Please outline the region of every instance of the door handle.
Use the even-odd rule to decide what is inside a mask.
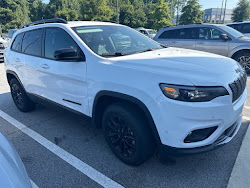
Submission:
[[[45,64],[43,64],[40,66],[44,69],[49,69],[50,68],[49,65]]]
[[[176,41],[172,41],[169,43],[173,44],[176,44]]]
[[[199,42],[196,44],[204,44],[204,42]]]
[[[19,63],[17,62],[20,62],[20,60],[21,59],[17,58],[16,57],[15,62]]]

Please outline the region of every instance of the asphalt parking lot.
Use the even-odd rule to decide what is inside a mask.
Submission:
[[[30,178],[39,187],[53,188],[60,187],[72,187],[76,188],[85,187],[120,187],[169,187],[173,188],[178,187],[203,187],[224,188],[226,187],[244,136],[248,127],[249,122],[244,119],[240,130],[237,135],[230,143],[223,147],[211,152],[190,156],[183,157],[161,163],[157,154],[144,164],[138,167],[133,167],[125,165],[114,156],[106,143],[102,131],[91,126],[90,122],[78,115],[58,108],[39,105],[38,104],[35,111],[28,113],[23,113],[17,110],[12,100],[5,76],[4,66],[1,62],[0,67],[0,131],[8,137],[15,147],[24,163]],[[250,100],[248,96],[243,115],[250,118]],[[248,82],[248,91],[250,88],[250,82]]]

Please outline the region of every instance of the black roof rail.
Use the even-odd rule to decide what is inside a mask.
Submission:
[[[54,19],[49,19],[41,20],[29,23],[22,26],[22,28],[24,28],[34,25],[44,24],[49,23],[62,23],[66,24],[69,23],[65,20],[61,18],[52,18]]]

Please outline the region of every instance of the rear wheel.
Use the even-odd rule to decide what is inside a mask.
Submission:
[[[246,71],[248,73],[250,73],[250,52],[241,52],[237,54],[234,59],[239,62]]]
[[[23,112],[27,112],[33,110],[35,106],[35,105],[28,97],[26,93],[19,82],[15,79],[11,79],[10,84],[11,94],[14,102],[16,106],[19,110]]]
[[[144,116],[133,106],[126,103],[116,103],[107,107],[103,115],[102,123],[106,140],[111,149],[118,158],[127,164],[132,165],[139,165],[146,161],[149,157],[153,155],[155,148],[155,142],[151,131]]]

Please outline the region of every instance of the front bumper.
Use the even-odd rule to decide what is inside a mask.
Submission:
[[[170,153],[185,153],[187,154],[205,152],[216,148],[229,142],[237,133],[240,128],[242,119],[242,112],[247,93],[246,88],[241,97],[236,101],[233,104],[231,95],[219,97],[209,102],[193,103],[177,101],[169,99],[163,95],[151,104],[151,113],[155,123],[160,139],[160,149]],[[209,137],[204,140],[196,142],[186,143],[184,141],[191,131],[212,127],[218,127]],[[230,135],[223,136],[224,132],[234,125],[234,129],[232,129]]]

